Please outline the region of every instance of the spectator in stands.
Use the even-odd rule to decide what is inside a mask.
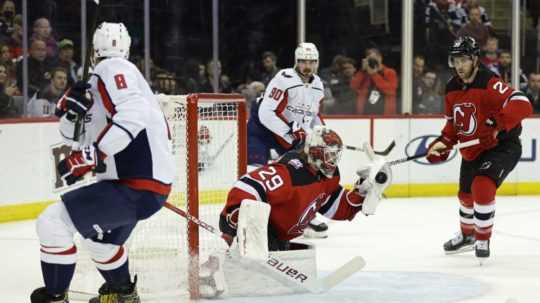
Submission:
[[[454,40],[456,36],[456,33],[459,28],[454,28],[451,17],[449,14],[449,0],[433,0],[427,6],[425,14],[426,36],[426,53],[429,53],[433,55],[431,63],[440,66],[447,66],[447,48]]]
[[[58,57],[56,61],[53,65],[56,67],[60,67],[67,71],[68,81],[69,86],[73,85],[77,80],[77,71],[79,67],[77,63],[73,60],[74,54],[74,44],[72,40],[68,39],[62,39],[58,44],[59,51],[58,53]]]
[[[244,86],[239,88],[241,94],[246,98],[247,112],[251,112],[248,110],[252,107],[251,106],[256,100],[263,93],[266,87],[262,82],[256,81],[254,81]]]
[[[231,93],[232,89],[230,79],[227,75],[222,74],[222,66],[220,61],[217,61],[217,66],[211,59],[206,66],[206,77],[201,79],[199,85],[199,92],[210,93],[214,92],[213,83],[214,76],[214,72],[216,72],[215,76],[219,79],[218,84],[217,93]]]
[[[357,92],[351,86],[351,81],[356,72],[356,61],[353,59],[345,56],[338,55],[334,59],[332,72],[327,77],[329,78],[324,79],[325,88],[330,88],[332,98],[325,97],[322,110],[326,114],[350,114],[356,112],[357,102]]]
[[[489,37],[484,48],[483,47],[482,55],[480,59],[481,63],[482,63],[490,70],[500,76],[499,63],[499,58],[498,39],[495,37]]]
[[[480,48],[484,48],[487,42],[487,40],[490,35],[488,27],[483,24],[481,18],[481,14],[480,9],[478,5],[474,6],[469,6],[468,14],[469,18],[469,22],[468,22],[458,31],[457,36],[470,36],[474,38],[477,42],[479,44]]]
[[[449,10],[452,11],[452,23],[456,28],[460,28],[466,24],[469,20],[469,8],[477,6],[480,10],[481,18],[481,22],[487,27],[491,34],[493,34],[493,30],[491,21],[488,16],[484,7],[479,5],[479,2],[476,0],[455,0],[455,2],[451,5]]]
[[[60,67],[52,68],[50,83],[38,92],[38,99],[44,99],[51,103],[56,104],[59,99],[64,93],[67,87],[68,81],[68,77],[67,72],[64,68]]]
[[[443,113],[443,98],[441,94],[441,83],[434,71],[427,69],[420,79],[420,81],[416,81],[414,85],[413,98],[413,112],[416,114],[428,114]]]
[[[280,69],[277,66],[277,56],[273,52],[269,51],[265,51],[262,55],[262,70],[256,75],[255,80],[262,82],[266,86],[275,75]]]
[[[33,40],[30,48],[28,60],[28,90],[29,96],[33,95],[43,87],[48,84],[50,77],[49,70],[51,65],[49,60],[47,58],[47,50],[45,42],[38,40]],[[21,92],[23,89],[23,83],[22,79],[23,75],[23,62],[21,59],[17,64],[16,68],[17,72],[17,86]]]
[[[174,74],[164,70],[160,70],[162,71],[157,72],[155,77],[152,83],[156,92],[161,94],[172,95],[178,94],[178,89],[177,80]]]
[[[529,98],[533,106],[534,113],[536,114],[540,114],[540,72],[531,72],[528,79],[528,84],[526,89],[525,92]]]
[[[4,65],[0,64],[0,118],[6,118],[15,117],[17,113],[16,108],[14,102],[13,96],[17,94],[18,92],[17,88],[14,82],[10,81],[8,75],[8,68]]]
[[[23,51],[22,50],[23,29],[22,24],[22,16],[20,15],[16,15],[14,19],[14,22],[13,31],[11,35],[7,41],[11,54],[12,58],[16,59],[22,56]]]
[[[11,57],[11,53],[8,46],[4,44],[0,44],[0,64],[5,65],[3,66],[7,67],[8,77],[13,80],[15,79],[15,75],[16,73],[15,68],[15,64],[13,58]]]
[[[351,80],[351,88],[357,92],[356,112],[359,114],[396,114],[396,97],[398,84],[396,71],[394,69],[387,67],[383,64],[383,57],[378,48],[368,48],[365,53],[366,57],[362,59],[361,70],[358,71]]]
[[[50,25],[49,20],[45,18],[39,18],[34,21],[33,29],[33,33],[31,39],[32,40],[43,40],[46,44],[47,52],[47,56],[51,58],[55,57],[58,52],[58,47],[57,43],[52,34],[52,29]]]
[[[425,68],[425,59],[423,55],[415,55],[413,61],[413,79],[419,79],[423,76]]]
[[[7,42],[12,33],[14,29],[14,19],[16,14],[15,3],[11,0],[5,0],[2,4],[0,8],[0,42],[4,43]]]
[[[502,80],[506,83],[511,84],[512,80],[512,72],[511,68],[512,62],[512,56],[510,50],[501,50],[499,58],[499,66],[500,76]],[[526,76],[520,68],[519,83],[519,88],[517,89],[523,90],[526,86],[528,81]]]

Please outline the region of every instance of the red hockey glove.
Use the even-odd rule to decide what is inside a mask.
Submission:
[[[71,185],[80,180],[89,172],[95,168],[96,150],[91,146],[86,146],[82,150],[74,151],[67,157],[59,162],[57,166],[57,169],[61,177],[66,183],[67,185]],[[105,154],[98,152],[101,160],[105,158]]]
[[[488,149],[493,147],[497,145],[498,141],[497,136],[500,131],[504,130],[504,125],[501,114],[497,114],[488,118],[484,123],[487,127],[482,129],[482,130],[478,135],[479,140],[481,145]]]
[[[55,115],[61,118],[65,113],[68,120],[73,121],[79,116],[83,117],[93,104],[93,101],[86,96],[86,91],[90,88],[90,84],[80,81],[76,83],[75,82],[74,86],[67,90],[65,94],[61,97],[57,104]]]
[[[295,148],[301,146],[305,141],[307,135],[304,129],[303,129],[296,121],[291,124],[291,135],[294,137],[292,145],[294,149]]]
[[[454,144],[446,138],[442,136],[440,136],[431,143],[428,147],[428,154],[426,158],[430,163],[438,163],[446,161]]]

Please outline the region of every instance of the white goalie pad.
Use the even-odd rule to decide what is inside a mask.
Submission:
[[[366,178],[364,182],[368,182],[368,188],[367,193],[363,202],[362,209],[361,211],[366,215],[370,215],[375,214],[376,209],[382,197],[384,190],[391,184],[392,178],[392,173],[391,168],[387,163],[385,157],[375,154],[369,143],[364,142],[363,147],[369,162],[367,165],[360,167],[357,171],[357,175],[362,178]],[[377,173],[382,173],[386,175],[384,182],[380,182],[381,180],[377,178]]]
[[[237,232],[236,242],[240,256],[243,257],[258,260],[266,260],[268,256],[268,243],[267,234],[270,211],[271,209],[269,204],[255,200],[244,199],[241,203],[239,212]]]

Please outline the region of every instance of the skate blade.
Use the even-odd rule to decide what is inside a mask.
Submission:
[[[308,228],[308,229],[305,230],[303,234],[304,238],[313,239],[319,238],[323,239],[328,237],[327,231],[324,231],[318,232]]]
[[[483,266],[486,262],[487,264],[488,257],[477,257],[477,259],[479,263],[480,266]]]
[[[445,254],[448,255],[461,254],[459,253],[469,252],[474,250],[474,245],[469,246],[463,247],[457,250],[453,251],[445,251]]]

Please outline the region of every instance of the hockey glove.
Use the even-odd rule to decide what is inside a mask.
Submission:
[[[61,177],[66,183],[67,185],[71,185],[78,181],[82,179],[86,174],[94,169],[96,165],[96,160],[98,156],[101,161],[105,158],[105,154],[101,153],[91,146],[87,146],[80,150],[74,151],[67,157],[59,162],[57,166],[57,169]]]
[[[488,127],[483,128],[478,135],[479,140],[481,145],[487,148],[490,148],[496,146],[498,142],[497,136],[499,132],[504,130],[504,125],[501,114],[500,114],[489,117],[485,122],[485,125]]]
[[[91,86],[86,82],[80,81],[76,83],[75,82],[74,86],[67,90],[66,92],[57,103],[57,107],[55,113],[56,116],[61,117],[65,114],[67,119],[71,121],[75,121],[79,117],[83,117],[93,104],[93,101],[86,96],[86,92]]]
[[[291,125],[291,134],[293,138],[293,142],[292,144],[293,148],[296,148],[304,144],[307,135],[305,130],[301,127],[299,123],[295,121],[293,121]]]
[[[440,136],[431,143],[428,147],[428,153],[426,159],[431,163],[438,163],[446,161],[454,144],[444,137]]]

